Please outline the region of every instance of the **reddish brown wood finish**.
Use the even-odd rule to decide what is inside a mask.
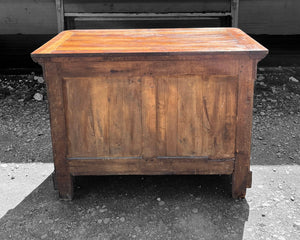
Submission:
[[[253,85],[255,79],[257,62],[267,54],[267,50],[237,28],[211,28],[209,29],[160,29],[118,30],[78,30],[63,32],[31,54],[32,58],[43,65],[45,78],[47,82],[50,108],[52,137],[57,183],[61,198],[73,198],[72,175],[146,174],[233,174],[232,193],[234,198],[245,197],[246,188],[251,186],[250,157]]]
[[[68,162],[66,160],[66,152],[67,150],[65,117],[64,102],[62,101],[63,95],[62,83],[58,77],[59,73],[56,63],[49,63],[44,65],[44,76],[47,82],[48,98],[50,99],[49,103],[51,130],[54,163],[55,165],[55,173],[54,178],[56,187],[59,191],[60,198],[68,199],[72,198],[73,194],[73,183],[71,174],[69,170]]]
[[[267,50],[239,29],[235,28],[185,28],[183,29],[137,29],[115,30],[73,30],[63,31],[43,46],[32,53],[33,58],[37,57],[76,56],[95,56],[104,55],[106,56],[135,54],[143,53],[152,55],[189,54],[222,54],[226,53],[233,54],[244,54],[251,53],[251,55],[258,55],[259,58],[267,53]]]

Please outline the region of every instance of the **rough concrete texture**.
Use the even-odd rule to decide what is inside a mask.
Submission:
[[[76,195],[74,201],[60,201],[52,185],[51,177],[49,177],[29,195],[15,208],[7,213],[0,221],[0,239],[215,239],[280,239],[300,239],[300,185],[300,166],[252,166],[253,176],[253,187],[248,190],[246,200],[233,200],[230,196],[230,179],[226,176],[121,176],[99,177],[86,177],[77,179]],[[36,168],[32,168],[33,173],[37,172]]]
[[[13,239],[138,239],[163,239],[262,240],[296,240],[300,239],[300,124],[300,68],[260,68],[255,85],[251,166],[253,173],[253,187],[249,189],[245,200],[233,200],[230,195],[230,178],[226,176],[120,176],[76,178],[75,199],[71,202],[59,201],[57,193],[53,189],[49,165],[25,165],[20,168],[20,163],[45,162],[52,162],[50,130],[47,104],[46,100],[41,101],[31,100],[36,92],[45,94],[45,85],[34,80],[34,75],[0,77],[0,165],[7,164],[6,170],[0,169],[0,183],[1,189],[0,204],[2,210],[12,208],[2,201],[3,198],[12,203],[20,202],[20,204],[9,211],[0,220],[0,240]],[[32,182],[25,182],[27,169]],[[18,163],[20,171],[14,168],[10,163]],[[40,185],[46,176],[50,176]],[[38,187],[33,191],[33,184]]]
[[[46,164],[39,163],[25,164],[7,163],[0,164],[0,193],[1,191],[0,200],[0,218],[10,209],[15,207],[28,195],[49,176],[49,174],[53,172],[53,164],[48,163]]]

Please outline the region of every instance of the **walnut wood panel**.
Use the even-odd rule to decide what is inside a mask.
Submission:
[[[99,76],[99,78],[64,78],[65,103],[66,113],[68,148],[68,156],[76,157],[105,156],[140,156],[142,147],[142,142],[141,99],[141,80],[138,78],[110,78],[107,76]]]
[[[89,63],[90,69],[102,69],[99,74],[86,72],[86,77],[70,77],[66,74],[68,65],[64,65],[61,70],[64,74],[64,84],[68,147],[68,157],[122,157],[141,156],[147,159],[157,156],[207,156],[212,159],[217,158],[231,158],[235,156],[235,128],[238,75],[220,75],[208,73],[203,67],[198,67],[199,73],[189,74],[190,70],[184,75],[178,75],[175,70],[167,75],[158,76],[160,71],[164,73],[171,65],[175,68],[190,65],[195,66],[200,62],[186,63],[182,62],[172,63],[164,62],[159,67],[160,63],[144,62],[139,64],[139,69],[135,70],[136,62],[116,62],[112,63]],[[155,77],[151,70],[155,64]],[[77,71],[84,71],[82,67],[78,66]]]

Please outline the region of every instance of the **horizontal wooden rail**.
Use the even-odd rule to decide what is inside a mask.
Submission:
[[[89,158],[83,159],[75,159],[69,158],[68,162],[69,164],[70,173],[75,176],[78,175],[129,175],[127,174],[142,175],[183,174],[189,175],[200,174],[208,175],[213,174],[224,174],[228,175],[233,173],[235,158],[225,159],[214,159],[212,160],[207,158],[173,157],[154,158],[147,160],[135,157],[131,158],[123,158],[112,158],[108,159],[104,158],[97,158],[93,159]]]

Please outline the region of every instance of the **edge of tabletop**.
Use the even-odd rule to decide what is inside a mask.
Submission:
[[[214,57],[219,56],[245,56],[251,59],[258,61],[262,60],[268,53],[268,49],[264,51],[260,51],[240,52],[237,51],[233,52],[185,52],[165,53],[157,52],[149,53],[107,53],[103,54],[99,53],[81,53],[59,54],[45,54],[31,55],[32,61],[42,64],[49,61],[52,62],[58,62],[65,61],[65,58],[68,58],[68,61],[82,61],[82,58],[88,59],[86,60],[90,62],[92,57],[95,61],[131,61],[140,60],[142,56],[143,60],[165,60],[172,61],[172,58],[174,61],[179,60],[199,60],[201,57],[208,56]]]
[[[60,44],[61,44],[69,38],[74,34],[74,31],[72,30],[67,30],[61,32],[47,42],[37,49],[30,54],[32,59],[36,62],[40,62],[40,59],[43,58],[47,57],[51,57],[52,55],[51,53],[47,53],[47,54],[41,52],[49,51],[48,52],[53,51],[57,48],[58,48]]]
[[[43,63],[46,59],[53,58],[57,58],[70,57],[74,58],[81,57],[105,57],[106,59],[111,58],[127,58],[134,57],[149,56],[158,57],[177,56],[181,57],[188,56],[193,56],[214,55],[212,56],[221,55],[247,55],[251,58],[253,58],[258,61],[262,59],[267,55],[269,51],[263,46],[248,35],[240,29],[236,28],[226,28],[231,30],[230,33],[240,37],[241,44],[248,45],[250,50],[241,50],[236,51],[232,50],[224,51],[196,51],[161,52],[143,52],[121,53],[101,53],[97,52],[93,53],[53,53],[61,44],[69,39],[73,35],[77,32],[82,31],[90,31],[92,30],[66,30],[61,32],[37,49],[31,53],[31,57],[35,62],[39,63]],[[115,29],[106,29],[103,31],[115,31]],[[257,47],[256,49],[253,49],[253,45]],[[102,30],[94,30],[91,31],[100,31]]]

